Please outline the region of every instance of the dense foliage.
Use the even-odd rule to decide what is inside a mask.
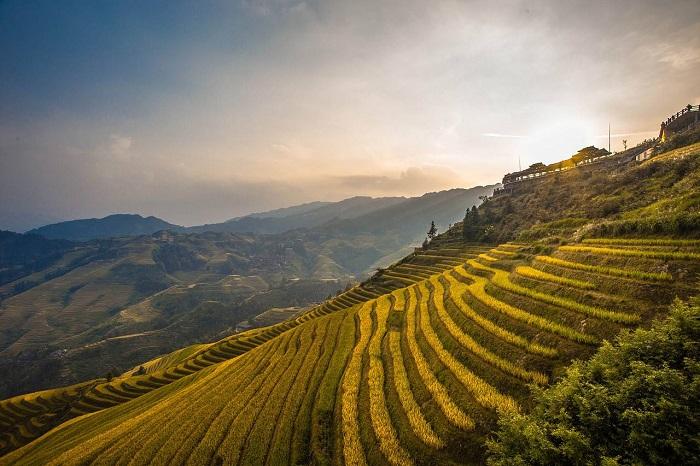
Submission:
[[[545,390],[536,390],[536,405],[531,413],[506,416],[500,420],[496,439],[489,441],[490,465],[621,464],[696,464],[700,454],[700,412],[700,300],[687,304],[677,302],[672,306],[670,315],[666,320],[656,323],[650,330],[642,329],[623,333],[614,344],[605,343],[591,360],[573,364],[559,383]]]

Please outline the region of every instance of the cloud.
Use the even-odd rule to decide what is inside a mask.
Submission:
[[[292,152],[292,150],[288,145],[282,144],[272,144],[271,147],[275,151],[284,153],[288,153]]]
[[[657,135],[659,131],[658,130],[654,131],[650,131],[633,132],[621,133],[613,133],[609,135],[605,134],[596,135],[595,138],[608,138],[609,136],[615,138],[623,137],[638,136],[650,136]]]
[[[653,42],[644,48],[648,56],[660,63],[670,65],[673,71],[678,72],[690,69],[696,65],[700,64],[700,36],[697,32],[700,28],[700,22],[695,14],[694,22],[684,27],[678,27],[661,35]]]
[[[312,159],[314,156],[314,151],[305,145],[295,140],[291,140],[283,143],[275,143],[270,146],[273,151],[279,153],[284,154],[285,159],[283,163],[288,163],[297,164],[306,160]],[[280,162],[271,157],[271,165],[279,167]]]
[[[671,65],[674,69],[681,70],[687,69],[700,62],[700,48],[689,46],[685,46],[669,43],[663,43],[651,48],[650,53],[658,62]]]
[[[465,181],[454,171],[448,167],[436,166],[423,166],[419,167],[410,167],[399,172],[397,176],[385,175],[352,175],[331,177],[329,181],[323,182],[321,184],[332,187],[337,191],[351,193],[362,193],[371,195],[400,194],[418,195],[426,192],[457,187],[465,187]]]
[[[308,6],[307,1],[291,0],[244,0],[243,6],[256,15],[265,17],[276,13],[297,12],[305,10]]]
[[[129,152],[133,142],[133,138],[116,134],[111,134],[109,138],[109,150],[112,156],[120,158],[126,158],[129,156]]]
[[[482,133],[482,136],[486,137],[499,138],[514,138],[518,139],[521,138],[525,138],[528,136],[497,133]]]

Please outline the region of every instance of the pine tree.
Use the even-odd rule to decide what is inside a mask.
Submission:
[[[438,231],[435,225],[435,221],[431,221],[431,224],[429,229],[427,233],[428,237],[430,240],[434,239],[437,235]]]
[[[463,226],[463,239],[466,243],[466,241],[473,241],[478,238],[479,224],[479,212],[476,206],[474,204],[470,209],[466,209],[464,221]]]

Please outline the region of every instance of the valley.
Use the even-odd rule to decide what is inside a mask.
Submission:
[[[140,363],[189,344],[215,340],[252,324],[247,322],[271,308],[313,306],[358,280],[362,280],[408,247],[419,244],[425,234],[427,214],[445,226],[461,218],[464,203],[479,203],[478,197],[492,191],[492,186],[467,190],[451,190],[409,199],[372,200],[368,198],[353,198],[334,207],[313,205],[313,210],[291,210],[294,219],[275,210],[268,218],[296,227],[311,216],[325,223],[312,228],[294,229],[276,234],[216,232],[190,232],[163,230],[146,235],[126,236],[81,242],[7,233],[0,250],[17,255],[17,260],[8,255],[7,264],[15,268],[0,285],[0,392],[4,396],[80,382],[86,379],[120,373]],[[67,226],[78,236],[97,229],[93,220],[83,232],[80,222],[72,222]],[[110,219],[101,229],[120,219]],[[127,215],[126,222],[139,221]]]

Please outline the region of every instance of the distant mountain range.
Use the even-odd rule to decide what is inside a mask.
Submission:
[[[245,217],[268,218],[279,218],[304,213],[328,205],[335,203],[333,202],[316,201],[302,204],[288,207],[280,208],[262,212],[249,214],[245,216],[237,217],[228,221],[231,222]]]
[[[207,232],[278,234],[301,228],[310,229],[321,227],[335,229],[349,229],[355,231],[380,231],[388,226],[406,222],[417,216],[424,222],[429,217],[437,222],[452,222],[457,212],[461,212],[475,201],[474,193],[490,194],[495,186],[486,186],[467,189],[455,189],[426,194],[419,197],[383,197],[377,198],[358,196],[335,202],[314,202],[238,217],[224,222],[190,227],[183,227],[152,216],[144,217],[134,214],[117,214],[98,219],[82,219],[56,223],[34,229],[28,232],[50,239],[63,239],[75,241],[85,241],[115,237],[148,235],[163,230],[198,233]]]
[[[335,202],[318,202],[235,218],[222,223],[190,227],[189,231],[200,232],[204,231],[271,234],[280,233],[300,228],[314,228],[335,220],[353,219],[390,206],[399,204],[409,199],[402,197],[387,197],[375,198],[358,196]]]
[[[146,235],[163,230],[183,231],[183,227],[175,225],[153,216],[144,217],[134,214],[115,214],[99,219],[83,219],[61,222],[40,227],[29,231],[28,233],[39,235],[49,239],[64,239],[76,241],[86,241],[103,238]]]

